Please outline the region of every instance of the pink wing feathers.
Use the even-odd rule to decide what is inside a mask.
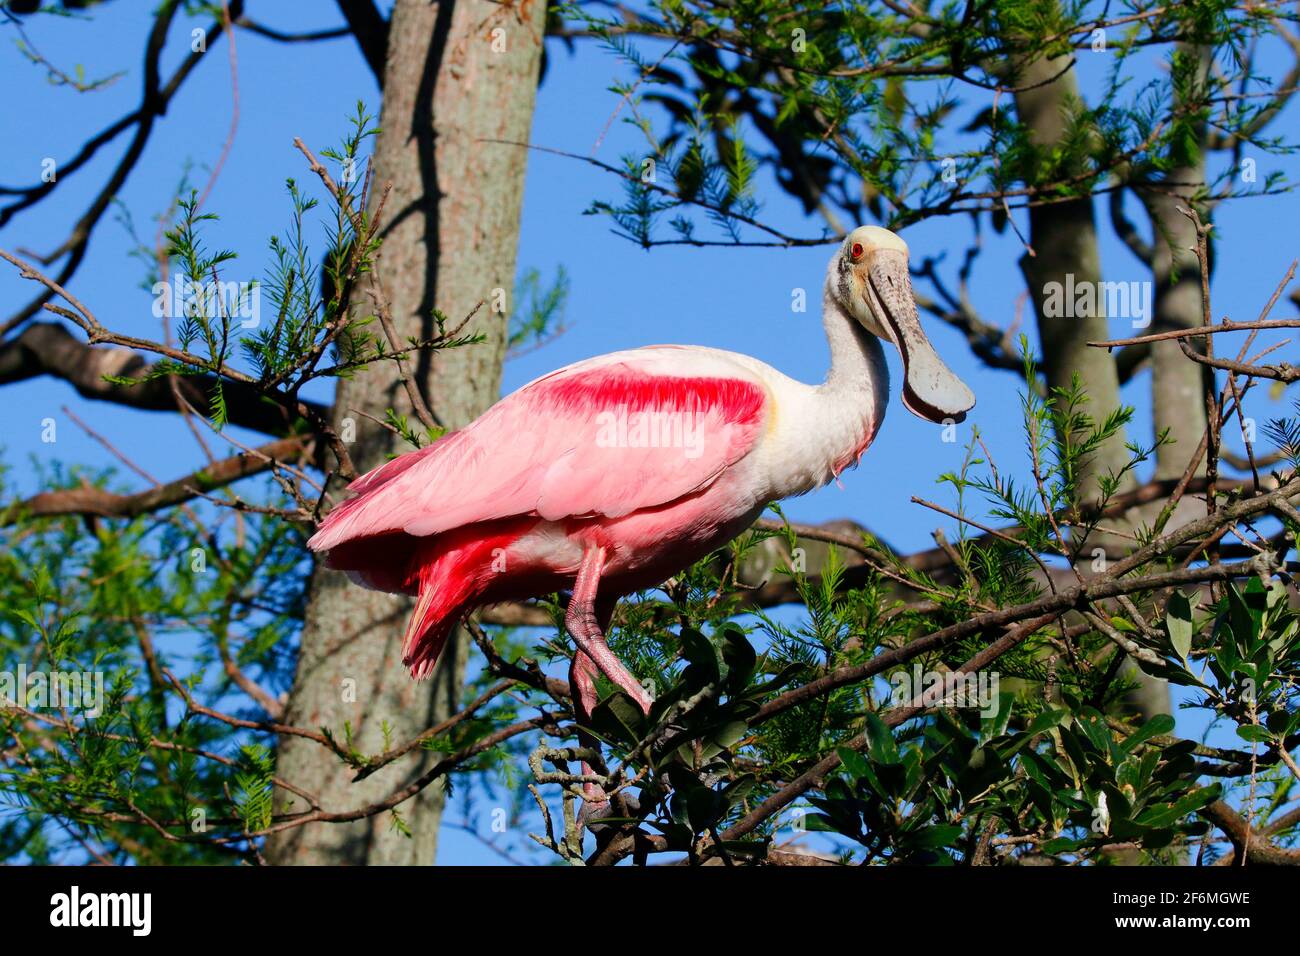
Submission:
[[[531,515],[550,520],[591,516],[616,517],[676,500],[705,487],[751,450],[763,425],[767,396],[762,386],[747,377],[673,375],[665,372],[663,363],[626,358],[613,363],[582,363],[540,379],[501,401],[475,422],[419,451],[408,453],[367,474],[350,487],[360,494],[332,511],[308,545],[314,550],[327,550],[345,542],[397,532],[424,538],[477,522]]]

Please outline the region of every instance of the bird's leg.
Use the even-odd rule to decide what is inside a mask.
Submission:
[[[570,684],[575,711],[580,727],[577,733],[579,745],[600,750],[600,740],[582,729],[582,725],[590,726],[591,715],[598,701],[594,678],[598,668],[610,680],[630,694],[648,714],[650,697],[609,648],[604,636],[611,623],[617,598],[597,598],[598,584],[604,561],[604,548],[596,548],[584,554],[566,616],[566,625],[577,645],[570,668]],[[579,817],[579,826],[593,825],[611,813],[611,802],[603,788],[593,782],[583,785],[583,802]],[[581,772],[586,776],[594,771],[586,761],[581,761]]]
[[[589,726],[592,712],[598,700],[594,679],[596,672],[595,663],[580,649],[576,649],[571,662],[569,677],[577,717],[581,723]]]
[[[591,658],[580,649],[576,649],[570,667],[570,686],[576,714],[580,725],[590,726],[592,712],[598,701],[594,678],[597,669]],[[595,782],[584,782],[583,787],[584,802],[588,805],[583,808],[584,817],[602,815],[608,810],[608,799],[603,789]],[[579,729],[578,734],[579,745],[586,747],[599,747],[599,741],[593,736]],[[581,764],[581,774],[586,775],[595,772],[585,760]]]
[[[608,646],[596,612],[596,595],[605,557],[605,548],[595,547],[584,553],[566,615],[566,626],[579,650],[610,680],[625,691],[648,715],[652,698],[617,658]]]

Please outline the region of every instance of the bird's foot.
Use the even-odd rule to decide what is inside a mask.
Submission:
[[[580,828],[589,827],[610,814],[611,810],[611,802],[605,791],[600,784],[593,782],[584,782],[582,786],[582,802],[578,816],[578,824]],[[581,765],[581,772],[583,776],[596,774],[593,768],[584,761]]]
[[[621,687],[637,704],[645,715],[649,715],[654,698],[650,694],[643,685],[632,680]]]

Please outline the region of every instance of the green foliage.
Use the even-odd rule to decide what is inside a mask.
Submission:
[[[1010,695],[1002,695],[999,713],[980,722],[943,713],[916,738],[901,748],[881,720],[870,714],[872,744],[865,755],[841,748],[842,775],[826,785],[826,796],[809,801],[821,812],[809,818],[809,827],[848,835],[865,848],[865,862],[944,864],[967,861],[995,834],[1008,846],[1032,833],[1047,856],[1073,857],[1118,841],[1138,842],[1149,852],[1168,846],[1177,834],[1189,838],[1206,832],[1206,823],[1189,819],[1194,812],[1219,796],[1218,785],[1187,787],[1194,775],[1193,742],[1184,741],[1170,747],[1144,746],[1142,742],[1173,729],[1173,718],[1156,717],[1127,737],[1115,735],[1099,712],[1067,698],[1067,709],[1044,709],[1013,732],[1003,731],[1015,707]]]
[[[246,832],[257,832],[270,826],[272,819],[272,802],[274,767],[273,753],[268,747],[258,744],[252,744],[241,747],[240,754],[241,769],[236,773],[233,800]]]
[[[633,21],[585,5],[565,4],[559,13],[622,60],[634,80],[614,86],[631,104],[623,120],[645,137],[646,153],[623,157],[624,199],[594,202],[589,211],[611,217],[619,233],[642,245],[664,242],[719,243],[790,241],[790,236],[762,225],[753,177],[766,165],[783,191],[830,225],[878,221],[893,227],[935,216],[988,211],[998,232],[1006,228],[1008,208],[1087,195],[1121,181],[1159,180],[1171,170],[1196,161],[1206,126],[1224,135],[1240,134],[1263,152],[1290,153],[1295,143],[1262,131],[1275,99],[1269,95],[1234,95],[1240,90],[1283,92],[1250,55],[1291,13],[1225,2],[1166,6],[1140,2],[1121,11],[1100,4],[1019,2],[929,5],[923,15],[901,16],[896,5],[875,2],[799,3],[764,1],[689,4],[659,0]],[[1046,142],[1016,116],[1013,94],[1038,82],[1026,78],[1027,68],[1041,58],[1085,59],[1101,62],[1107,79],[1091,104],[1073,96],[1063,109],[1061,135]],[[1278,170],[1256,183],[1243,182],[1232,166],[1217,172],[1205,193],[1248,196],[1291,188]],[[1200,43],[1209,61],[1224,64],[1221,74],[1212,73],[1177,40]],[[647,159],[672,172],[672,182],[643,182]],[[1161,59],[1161,71],[1150,70],[1151,55]],[[717,230],[704,235],[701,219]]]
[[[0,662],[7,673],[76,675],[102,690],[88,706],[48,707],[40,699],[19,710],[0,708],[0,748],[24,755],[0,767],[0,859],[63,863],[90,844],[112,860],[162,864],[226,861],[253,845],[241,836],[269,814],[265,784],[272,762],[271,735],[250,733],[188,713],[179,686],[214,703],[242,697],[224,663],[228,658],[274,694],[287,690],[292,665],[285,652],[300,624],[306,567],[300,529],[270,517],[232,528],[233,512],[196,523],[177,510],[168,516],[86,524],[73,517],[28,521],[0,530]],[[81,487],[82,478],[103,485],[109,477],[55,471],[38,475],[48,488]],[[162,825],[171,837],[133,822],[140,814]],[[12,500],[15,490],[5,480],[2,494]],[[183,685],[172,684],[171,674],[182,675]]]
[[[267,729],[268,712],[277,712],[292,681],[294,644],[302,621],[310,561],[304,545],[313,509],[293,471],[278,461],[271,475],[242,481],[238,493],[201,469],[193,478],[196,499],[137,518],[32,517],[20,505],[5,509],[0,532],[0,691],[15,698],[16,707],[0,707],[0,860],[42,862],[86,859],[162,864],[255,860],[274,817],[275,735]],[[318,201],[289,180],[290,226],[271,241],[267,281],[242,284],[234,296],[224,275],[236,254],[209,245],[217,214],[200,210],[198,195],[183,178],[161,260],[138,240],[133,255],[147,262],[153,283],[166,275],[177,346],[153,345],[160,358],[145,374],[110,379],[126,388],[166,376],[207,375],[212,383],[205,417],[214,431],[227,423],[226,393],[232,381],[296,412],[299,390],[315,377],[348,375],[366,365],[420,349],[456,348],[480,340],[434,313],[435,339],[393,345],[352,296],[368,271],[380,244],[368,215],[362,146],[377,131],[360,103],[341,147],[321,154],[336,167],[329,192],[326,235],[330,250],[321,266],[305,239],[318,220]],[[37,462],[34,479],[45,492],[126,492],[113,472],[92,473]],[[415,445],[437,438],[441,431],[414,426],[389,409],[391,424]],[[32,695],[20,675],[34,676],[32,687],[76,686],[76,702]],[[365,769],[376,755],[356,754],[346,742],[325,756]],[[348,726],[324,729],[326,745],[351,736]],[[0,497],[23,501],[0,471]],[[249,314],[244,308],[264,295],[272,308]],[[457,728],[457,737],[484,727],[468,720]],[[313,430],[330,438],[329,423],[312,422]],[[126,211],[119,216],[131,236],[136,235]]]
[[[570,289],[570,280],[562,264],[557,269],[554,280],[548,287],[543,287],[540,271],[533,269],[524,270],[517,284],[514,297],[517,308],[510,314],[506,348],[514,355],[545,344],[566,331],[564,312]]]
[[[329,180],[325,236],[328,248],[321,265],[306,236],[320,202],[291,178],[286,181],[290,209],[288,230],[269,239],[270,266],[263,282],[236,283],[222,277],[222,269],[237,258],[232,250],[209,251],[205,234],[218,219],[217,214],[199,211],[199,195],[184,179],[176,204],[178,222],[166,232],[165,261],[173,277],[165,293],[171,309],[163,315],[175,320],[180,350],[169,350],[141,376],[106,376],[109,382],[128,387],[167,376],[211,375],[212,383],[206,417],[216,431],[227,423],[226,383],[233,380],[254,388],[299,415],[299,391],[315,378],[348,377],[376,362],[392,361],[415,351],[459,348],[482,341],[481,332],[463,332],[463,323],[449,330],[447,316],[433,312],[434,335],[428,340],[392,341],[358,290],[371,272],[381,242],[367,205],[369,178],[361,150],[378,131],[363,103],[358,103],[347,134],[338,147],[321,151],[324,158],[334,164],[334,170],[319,169]],[[390,425],[416,448],[437,436],[397,424],[398,414],[390,410]],[[149,263],[152,276],[158,273],[150,252],[138,244],[134,254]],[[236,354],[241,354],[250,371],[231,367]],[[119,216],[134,237],[129,214]],[[328,432],[328,423],[312,422],[318,431]]]

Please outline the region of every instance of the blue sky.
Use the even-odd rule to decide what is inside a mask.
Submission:
[[[747,352],[804,381],[820,381],[829,363],[816,305],[829,247],[786,250],[665,247],[647,251],[611,235],[609,220],[581,214],[593,198],[617,200],[621,184],[586,164],[536,151],[530,156],[518,264],[550,278],[562,266],[571,279],[564,337],[507,365],[506,391],[546,371],[601,352],[662,342],[692,343]],[[378,89],[351,39],[286,47],[241,30],[237,37],[240,109],[233,149],[205,208],[221,215],[208,240],[241,253],[224,278],[257,279],[267,266],[267,238],[288,222],[284,179],[312,180],[291,140],[298,135],[316,150],[337,142],[358,98],[378,112]],[[935,478],[960,465],[971,426],[978,426],[1002,468],[1018,468],[1024,459],[1016,378],[987,369],[971,356],[958,333],[928,322],[936,348],[975,391],[979,402],[954,443],[943,443],[940,429],[908,414],[895,400],[876,443],[844,481],[786,505],[791,520],[814,522],[851,516],[904,551],[930,547],[936,526],[954,536],[953,524],[908,502],[914,494],[952,502]],[[16,187],[38,180],[43,158],[68,158],[90,132],[136,107],[140,78],[139,60],[150,5],[122,1],[98,9],[92,20],[33,19],[27,29],[38,50],[66,69],[83,62],[90,78],[126,71],[118,82],[88,95],[53,86],[13,48],[13,30],[0,25],[0,57],[8,94],[0,123],[0,183]],[[202,460],[193,440],[176,417],[87,402],[61,381],[39,379],[5,387],[0,443],[22,491],[36,490],[26,464],[33,455],[105,467],[116,462],[60,411],[65,405],[162,481],[189,472]],[[166,207],[187,164],[200,188],[220,153],[232,117],[228,45],[219,40],[160,121],[142,161],[119,197],[144,235],[153,238],[153,215]],[[1300,198],[1285,195],[1228,204],[1215,215],[1221,242],[1213,292],[1215,316],[1253,319],[1300,247],[1288,242],[1300,217]],[[610,53],[583,43],[573,55],[554,43],[532,133],[533,144],[590,156],[618,103],[609,82],[628,75]],[[142,264],[128,256],[130,242],[121,226],[107,218],[99,226],[71,289],[106,325],[126,333],[157,336]],[[0,234],[0,247],[45,251],[58,245],[120,156],[125,136]],[[1012,322],[1024,285],[1017,264],[1021,249],[1012,231],[998,237],[988,230],[970,294],[984,319],[1000,326]],[[904,234],[917,257],[947,252],[954,269],[971,235],[967,219],[926,222]],[[273,26],[300,30],[338,25],[333,3],[293,4],[302,15],[292,19],[281,5],[252,4],[251,14]],[[1103,271],[1110,280],[1145,280],[1144,269],[1111,234],[1100,205]],[[821,232],[774,189],[764,188],[765,219],[802,236]],[[616,121],[594,155],[611,164],[640,147],[639,134]],[[447,831],[440,856],[442,862],[495,862],[471,837]],[[1150,441],[1149,376],[1143,373],[1124,390],[1139,415],[1132,437]],[[32,296],[35,288],[6,267],[0,271],[3,315]],[[188,51],[188,29],[195,23],[175,24],[164,61],[165,75]],[[1086,89],[1102,80],[1104,62],[1084,55],[1080,67]],[[1260,388],[1251,409],[1261,422],[1283,409]],[[55,445],[40,442],[41,420],[51,416],[60,424]],[[791,293],[796,286],[808,289],[809,312],[791,313]],[[1260,175],[1290,161],[1257,153]],[[1114,333],[1129,333],[1128,320],[1115,320]],[[901,372],[891,349],[896,394]],[[1184,716],[1183,733],[1200,726]],[[1294,106],[1281,122],[1294,126]]]

